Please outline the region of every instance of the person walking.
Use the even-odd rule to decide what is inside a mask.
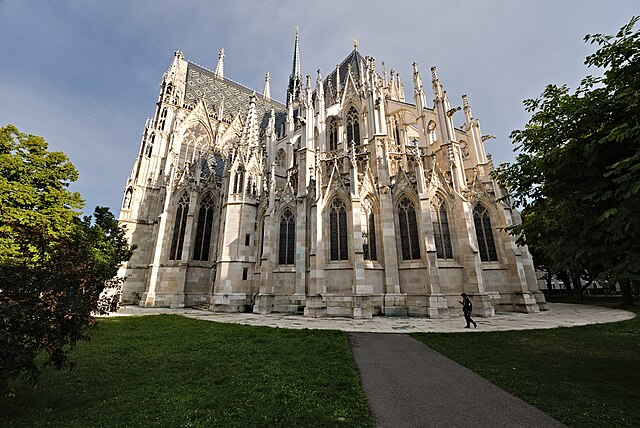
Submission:
[[[474,328],[477,328],[477,324],[471,317],[473,306],[471,301],[467,294],[463,292],[460,296],[464,299],[459,302],[462,306],[464,316],[466,323],[466,328],[470,328],[470,324],[473,324]]]

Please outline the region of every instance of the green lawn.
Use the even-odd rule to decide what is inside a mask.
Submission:
[[[582,427],[640,427],[640,308],[635,308],[636,318],[626,321],[607,324],[545,330],[473,333],[475,334],[416,334],[412,336],[438,351],[462,364],[499,386],[539,408],[569,426]],[[600,303],[611,305],[612,300],[605,298],[587,299],[586,303]]]
[[[18,384],[16,397],[0,399],[0,420],[3,426],[107,427],[112,426],[171,426],[373,426],[345,334],[333,331],[286,330],[214,323],[170,315],[109,318],[100,320],[90,342],[79,344],[72,354],[77,365],[74,370],[61,373],[50,369],[43,373],[38,388],[34,391]]]

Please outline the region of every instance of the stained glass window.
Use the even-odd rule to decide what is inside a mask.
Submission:
[[[346,207],[342,199],[336,196],[331,203],[330,212],[330,260],[348,260],[347,225]]]
[[[362,204],[361,215],[362,239],[364,260],[377,260],[375,225],[375,217],[372,205],[370,199],[365,199]]]
[[[497,261],[498,259],[492,229],[491,221],[487,209],[479,204],[474,207],[473,214],[481,261]]]
[[[437,258],[446,259],[453,259],[453,254],[447,212],[445,205],[442,203],[439,208],[435,207],[436,218],[433,222],[433,228],[436,248]]]
[[[408,197],[402,197],[399,203],[398,209],[400,232],[402,256],[402,260],[411,260],[420,259],[420,249],[416,213],[413,202]]]
[[[209,192],[203,199],[200,205],[199,209],[196,232],[194,255],[192,259],[197,260],[205,261],[209,260],[209,254],[211,239],[211,235],[213,220],[213,198]]]
[[[353,107],[351,107],[348,112],[346,121],[347,125],[347,142],[349,145],[353,144],[357,146],[360,144],[359,120],[357,110]]]
[[[180,260],[182,257],[182,253],[185,233],[188,210],[189,210],[189,197],[187,193],[184,193],[180,199],[177,207],[170,253],[170,260]]]
[[[284,265],[294,264],[295,242],[295,217],[290,209],[285,209],[280,219],[280,231],[279,254],[279,264]]]

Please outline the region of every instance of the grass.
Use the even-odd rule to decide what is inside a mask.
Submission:
[[[200,321],[173,315],[126,317],[102,319],[90,342],[79,344],[72,354],[77,365],[73,371],[59,372],[49,369],[44,371],[36,391],[17,383],[15,398],[0,398],[0,418],[3,426],[63,426],[68,427],[151,426],[186,427],[209,426],[373,426],[365,397],[360,387],[354,361],[344,334],[336,331],[287,330]]]
[[[530,403],[567,425],[578,427],[640,427],[640,308],[627,308],[636,313],[636,317],[630,320],[615,323],[543,330],[496,332],[486,332],[471,334],[416,334],[412,336],[445,355],[462,364],[497,385]],[[615,306],[621,300],[604,298],[588,298],[582,303]],[[561,300],[568,303],[579,303],[573,301]]]

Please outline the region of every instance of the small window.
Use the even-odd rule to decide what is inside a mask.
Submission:
[[[245,246],[249,246],[250,244],[251,235],[250,234],[246,234],[245,237]]]
[[[242,280],[247,280],[248,278],[248,268],[243,268]]]

